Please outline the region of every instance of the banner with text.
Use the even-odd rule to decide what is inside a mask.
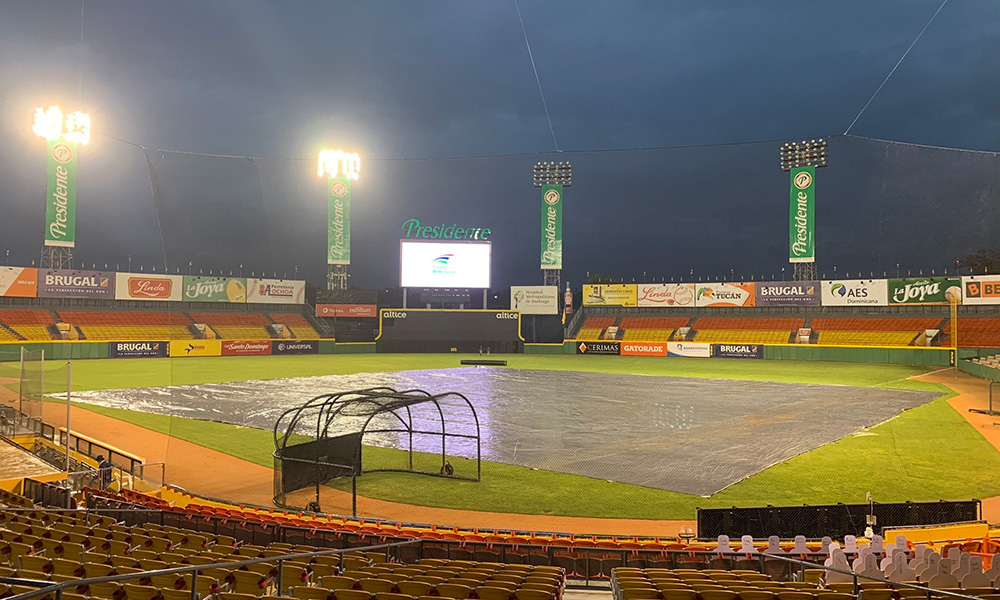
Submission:
[[[546,185],[541,187],[542,194],[541,215],[541,269],[562,269],[562,250],[563,238],[562,234],[563,196],[563,187],[559,185]]]
[[[766,307],[777,306],[817,306],[821,305],[819,282],[815,281],[794,281],[790,282],[761,282],[756,284],[756,306]]]
[[[345,265],[350,265],[350,180],[345,177],[329,177],[328,182],[328,264]]]
[[[988,276],[962,277],[964,304],[1000,304],[1000,275]]]
[[[518,310],[523,314],[529,314],[550,315],[559,313],[559,291],[557,286],[511,286],[510,306],[511,310]]]
[[[80,298],[113,299],[115,295],[115,276],[114,272],[95,271],[48,270],[40,270],[38,281],[38,297],[47,298]]]
[[[245,303],[247,298],[246,279],[242,278],[202,276],[183,276],[183,301]]]
[[[887,284],[889,303],[894,305],[901,304],[948,304],[954,300],[960,305],[962,301],[962,280],[957,277],[924,277],[920,278],[889,279]]]
[[[371,304],[318,304],[316,307],[316,317],[362,318],[378,318],[378,310],[377,305]]]
[[[294,280],[262,279],[248,279],[247,292],[247,303],[289,304],[303,304],[305,300],[305,282]]]
[[[37,297],[38,270],[34,268],[10,267],[0,267],[0,296],[9,297]]]
[[[620,348],[620,355],[625,356],[667,356],[667,342],[634,342],[622,341]]]
[[[76,164],[77,144],[60,138],[47,143],[47,189],[45,219],[45,227],[44,246],[66,247],[75,248],[76,200]]]
[[[286,341],[271,341],[272,345],[271,354],[317,354],[319,350],[319,342],[315,340],[288,340]]]
[[[667,307],[686,308],[695,306],[695,284],[637,284],[637,306],[642,307]]]
[[[240,340],[228,340],[221,343],[221,356],[271,355],[272,351],[272,344],[271,340],[256,340],[252,341]]]
[[[188,357],[221,356],[221,340],[215,339],[210,340],[173,340],[169,342],[169,348],[168,352],[170,357]]]
[[[888,306],[888,293],[887,280],[881,279],[867,280],[829,280],[820,282],[822,306]]]
[[[756,305],[755,283],[726,283],[696,283],[697,290],[696,295],[696,307],[752,307]]]
[[[667,342],[667,355],[673,357],[690,357],[707,358],[711,356],[711,346],[709,343],[689,342]]]
[[[815,167],[807,166],[790,169],[790,221],[789,244],[789,262],[796,263],[810,263],[815,261]]]
[[[620,355],[621,343],[616,341],[612,342],[602,342],[596,341],[594,342],[580,342],[577,346],[577,354],[612,355]]]
[[[583,304],[590,306],[620,306],[633,307],[637,306],[637,286],[633,284],[583,284]]]
[[[164,341],[157,342],[109,342],[109,358],[153,358],[166,357],[168,354],[168,342]]]
[[[735,344],[712,344],[712,356],[720,358],[739,358],[760,359],[764,359],[764,347],[761,345]]]
[[[169,301],[180,301],[182,297],[183,277],[175,275],[152,275],[132,273],[116,273],[115,299],[122,300]]]

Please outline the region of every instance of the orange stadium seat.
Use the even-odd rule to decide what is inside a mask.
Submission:
[[[958,324],[958,341],[961,346],[970,347],[1000,347],[1000,318],[982,317],[962,317],[957,320]]]
[[[292,336],[298,338],[306,338],[319,337],[319,335],[306,318],[300,314],[288,313],[269,313],[268,316],[275,323],[284,325],[288,331],[290,331]]]
[[[51,312],[46,310],[22,309],[2,309],[0,313],[0,335],[0,339],[17,340],[48,340],[52,339],[47,327],[55,324],[55,320]]]
[[[811,327],[818,335],[818,344],[889,346],[908,346],[925,330],[938,328],[942,321],[942,317],[817,317],[812,320]]]
[[[188,328],[192,321],[181,311],[89,311],[61,310],[59,316],[63,322],[76,325],[87,339],[96,340],[111,340],[190,339],[194,337]]]
[[[667,341],[677,328],[686,326],[690,319],[689,317],[622,317],[619,327],[623,330],[623,339],[629,341]]]
[[[694,321],[695,340],[703,342],[763,344],[781,344],[788,343],[793,333],[805,324],[805,319],[801,317],[699,317]]]
[[[599,339],[604,330],[608,327],[613,326],[618,317],[610,316],[588,316],[581,326],[577,334],[577,339],[588,340],[595,340]]]
[[[266,328],[271,322],[264,313],[189,313],[194,322],[208,325],[216,332],[221,339],[267,339],[271,337]]]

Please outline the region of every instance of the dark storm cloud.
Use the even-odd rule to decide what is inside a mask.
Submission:
[[[24,131],[32,106],[52,100],[71,107],[77,101],[78,63],[83,65],[83,105],[94,113],[96,129],[151,147],[237,155],[309,157],[323,144],[362,151],[366,166],[355,191],[353,283],[377,287],[394,283],[399,222],[406,218],[474,221],[495,227],[496,285],[538,280],[538,200],[527,173],[535,160],[571,158],[576,168],[574,187],[567,192],[566,242],[567,277],[578,282],[586,271],[622,276],[738,272],[779,272],[786,253],[787,181],[778,169],[774,144],[624,154],[542,155],[483,161],[384,162],[375,157],[452,156],[553,150],[513,2],[267,2],[242,0],[164,3],[87,0],[84,45],[79,44],[79,4],[38,0],[0,3],[0,206],[0,245],[12,248],[12,262],[25,264],[38,254],[43,170],[37,139]],[[559,143],[566,149],[702,144],[817,136],[843,132],[939,5],[939,0],[802,2],[523,2],[521,8]],[[819,177],[821,269],[881,270],[898,261],[915,266],[950,264],[955,254],[996,240],[982,206],[994,197],[987,182],[958,196],[932,176],[935,167],[977,182],[993,163],[912,156],[859,141],[834,142],[830,168]],[[236,269],[241,258],[256,269],[321,275],[323,192],[310,159],[246,164],[151,155],[165,182],[161,210],[166,261],[172,270],[192,260],[206,268]],[[937,18],[851,132],[936,145],[992,149],[1000,135],[997,102],[1000,85],[989,73],[999,57],[1000,4],[953,0]],[[101,137],[81,156],[79,256],[88,263],[165,262],[143,154],[135,147]],[[923,244],[914,233],[943,226],[935,211],[949,203],[948,234],[941,245]]]

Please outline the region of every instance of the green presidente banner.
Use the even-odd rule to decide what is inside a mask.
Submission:
[[[542,187],[541,238],[541,269],[562,269],[562,217],[563,207],[562,200],[564,188],[560,185],[547,185]]]
[[[328,182],[328,264],[343,265],[350,265],[350,181],[345,177],[329,177]]]
[[[62,138],[48,142],[47,177],[47,196],[45,216],[46,226],[44,244],[48,246],[67,247],[71,248],[75,246],[76,192],[76,160],[77,144]]]
[[[815,237],[814,233],[815,211],[815,166],[793,168],[790,172],[791,181],[790,204],[789,262],[796,263],[808,263],[815,262]]]

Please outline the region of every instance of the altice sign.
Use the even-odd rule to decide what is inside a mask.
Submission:
[[[436,239],[459,240],[488,240],[492,232],[489,227],[478,227],[460,226],[456,223],[450,224],[443,223],[439,224],[423,224],[417,219],[412,218],[403,222],[402,227],[405,238],[410,239]]]

